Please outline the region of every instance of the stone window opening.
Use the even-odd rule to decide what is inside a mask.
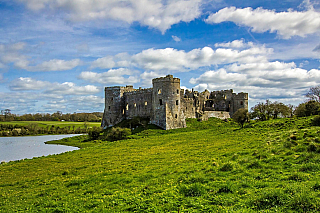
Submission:
[[[179,90],[177,88],[177,94],[179,94]]]
[[[161,89],[158,89],[158,94],[161,94],[162,93]]]
[[[129,104],[126,105],[126,110],[129,110]]]
[[[175,114],[175,118],[177,119],[177,114]]]
[[[240,105],[243,105],[243,101],[242,102],[241,100]]]
[[[113,97],[111,97],[111,101],[113,101]]]
[[[162,99],[159,99],[159,104],[162,105],[163,105]]]
[[[123,108],[122,113],[123,114],[125,114],[125,110]]]
[[[145,102],[145,106],[147,106],[148,102],[146,100]]]
[[[179,105],[179,100],[176,100],[176,105]]]
[[[136,103],[134,103],[134,107],[136,107]]]
[[[111,106],[108,106],[109,111],[111,108]]]

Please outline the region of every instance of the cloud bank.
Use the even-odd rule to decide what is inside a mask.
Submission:
[[[200,9],[202,0],[171,0],[167,1],[159,0],[129,0],[125,1],[103,0],[82,0],[80,5],[78,1],[70,0],[18,0],[25,4],[30,9],[36,11],[46,9],[61,11],[65,11],[69,20],[74,22],[96,20],[111,20],[122,21],[130,24],[134,22],[138,22],[142,25],[158,29],[163,33],[173,25],[182,22],[189,22],[197,18],[202,14]]]
[[[285,12],[277,12],[273,10],[268,10],[261,8],[253,9],[249,7],[241,9],[234,7],[226,7],[211,15],[205,20],[208,23],[220,23],[228,21],[233,22],[238,25],[242,26],[246,26],[250,27],[252,31],[260,33],[269,31],[272,33],[276,32],[279,36],[285,39],[289,39],[293,36],[299,36],[304,37],[307,35],[320,32],[320,13],[316,11],[312,8],[306,11],[297,11],[289,10]]]

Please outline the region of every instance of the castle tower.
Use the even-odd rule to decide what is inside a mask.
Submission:
[[[120,122],[124,119],[125,119],[124,102],[123,97],[124,89],[126,88],[118,86],[113,86],[115,87],[105,87],[105,107],[104,114],[101,126],[104,127],[112,126]]]
[[[233,93],[232,97],[230,113],[231,118],[232,116],[237,110],[241,108],[246,108],[244,109],[248,110],[248,93],[244,93],[242,92],[237,94]]]
[[[153,114],[151,118],[151,123],[152,123],[166,130],[171,129],[182,128],[186,127],[185,117],[183,112],[181,108],[180,95],[180,78],[175,78],[171,75],[167,75],[166,77],[158,78],[152,80],[153,85],[152,104],[153,110]]]

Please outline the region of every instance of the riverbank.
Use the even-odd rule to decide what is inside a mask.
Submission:
[[[188,128],[165,131],[161,130],[148,130],[132,135],[131,139],[112,142],[105,141],[73,152],[16,162],[12,162],[0,165],[0,210],[6,212],[173,212],[320,212],[320,127],[311,125],[312,117],[306,118],[278,119],[261,122],[252,122],[242,129],[234,123],[211,119],[200,123],[193,119],[187,121]],[[79,145],[86,142],[79,140]]]

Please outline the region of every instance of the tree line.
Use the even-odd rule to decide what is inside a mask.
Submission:
[[[87,113],[74,113],[72,114],[68,113],[64,114],[60,111],[51,114],[49,113],[42,113],[30,114],[18,115],[11,113],[11,109],[3,109],[5,110],[1,110],[0,121],[53,121],[62,121],[83,122],[100,122],[102,121],[103,113],[99,112]]]
[[[287,105],[283,103],[277,101],[273,102],[269,100],[264,101],[266,102],[261,102],[257,104],[251,108],[250,112],[244,109],[240,109],[232,116],[233,120],[237,122],[242,128],[245,122],[249,122],[250,119],[260,120],[261,121],[265,121],[271,119],[276,119],[279,117],[285,118],[286,117],[304,117],[314,115],[320,115],[320,86],[315,87],[311,87],[306,95],[305,95],[307,99],[304,103],[300,103],[297,107],[290,104]]]

